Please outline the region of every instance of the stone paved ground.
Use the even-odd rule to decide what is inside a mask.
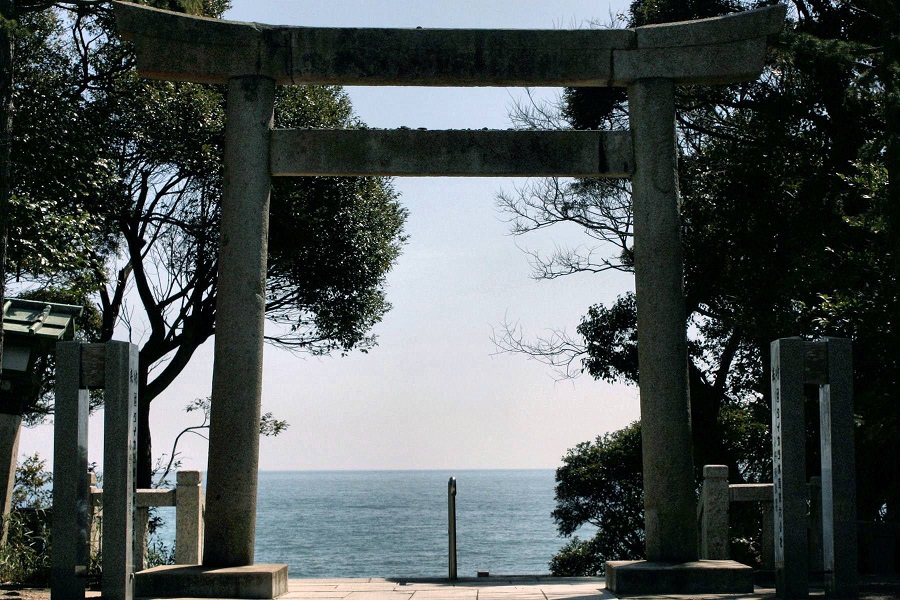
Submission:
[[[434,579],[289,579],[289,591],[281,600],[520,600],[609,600],[617,597],[606,589],[604,578],[503,577],[461,579],[455,583]],[[900,600],[900,576],[864,577],[860,585],[860,600]],[[633,597],[660,600],[759,600],[776,598],[774,588],[768,585],[756,586],[754,595],[676,595]],[[810,598],[825,598],[821,588],[812,588]]]
[[[454,583],[433,579],[289,579],[289,592],[279,600],[523,600],[610,600],[616,597],[606,590],[603,578],[493,577],[477,579],[462,579]],[[900,600],[900,576],[862,579],[860,598],[864,600]],[[764,600],[775,598],[774,588],[758,586],[753,595],[676,595],[641,597],[645,599],[666,600]],[[0,590],[0,600],[50,600],[49,589],[2,586]],[[824,598],[821,589],[813,589],[810,598]],[[100,595],[96,590],[87,593],[87,598],[98,599]]]
[[[354,579],[289,580],[289,593],[282,600],[527,600],[608,600],[617,597],[606,589],[604,578],[500,577],[464,579],[451,583],[446,580]],[[774,589],[760,588],[756,594],[739,596],[732,595],[686,596],[654,596],[651,598],[700,598],[736,600],[770,598],[774,596]]]

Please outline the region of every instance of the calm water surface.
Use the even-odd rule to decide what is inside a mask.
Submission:
[[[460,576],[474,576],[477,571],[489,571],[493,574],[547,574],[550,557],[567,541],[557,535],[551,512],[554,507],[554,470],[483,470],[477,471],[366,471],[260,472],[257,518],[256,561],[260,563],[288,563],[290,577],[377,577],[447,576],[448,561],[447,518],[447,483],[450,476],[457,477],[457,514],[458,570]]]

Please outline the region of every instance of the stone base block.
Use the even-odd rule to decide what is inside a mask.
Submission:
[[[135,597],[152,598],[213,598],[246,599],[273,599],[287,592],[288,568],[286,564],[257,564],[257,565],[223,568],[212,568],[199,565],[167,565],[141,571],[135,574]]]
[[[668,563],[644,561],[610,561],[606,563],[606,580],[607,588],[618,596],[628,596],[670,594],[738,594],[753,593],[753,572],[751,567],[729,560],[703,560],[694,562],[676,563]]]

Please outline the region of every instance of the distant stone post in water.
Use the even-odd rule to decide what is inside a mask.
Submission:
[[[693,475],[682,262],[676,169],[674,89],[677,85],[716,85],[755,79],[762,70],[768,37],[782,30],[785,8],[778,6],[705,20],[622,30],[472,30],[284,27],[209,20],[118,2],[114,3],[119,31],[136,46],[138,72],[155,79],[228,84],[225,173],[208,480],[208,516],[204,566],[252,565],[257,481],[256,475],[264,310],[265,238],[269,176],[552,176],[633,178],[635,249],[647,552],[650,561],[695,562],[698,542]],[[564,86],[627,87],[632,124],[629,131],[481,131],[271,130],[271,96],[275,86],[298,84],[429,86]],[[750,576],[721,575],[721,565],[705,565],[685,591],[745,591]],[[643,563],[633,576],[668,592],[683,589],[684,572],[669,576]],[[641,588],[631,584],[631,566],[610,563],[612,590],[625,593]],[[719,578],[703,575],[719,568]]]
[[[772,384],[772,420],[776,588],[780,598],[806,597],[808,593],[809,552],[807,534],[809,518],[807,500],[809,496],[806,474],[804,397],[804,386],[811,383],[819,386],[819,414],[822,473],[821,481],[822,547],[826,588],[829,597],[855,598],[857,594],[857,527],[851,342],[837,337],[805,342],[802,338],[783,338],[771,343]]]

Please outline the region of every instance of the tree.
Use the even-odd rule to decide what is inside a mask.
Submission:
[[[798,0],[792,4],[794,20],[771,51],[768,68],[758,82],[720,88],[683,88],[677,94],[687,305],[686,324],[691,332],[689,365],[696,463],[728,463],[733,481],[769,479],[769,342],[782,336],[836,335],[853,338],[855,353],[860,518],[896,520],[900,493],[897,466],[876,457],[897,454],[898,407],[889,398],[900,374],[895,313],[898,309],[897,247],[891,231],[897,224],[896,171],[891,162],[899,130],[887,126],[897,105],[896,2],[811,2]],[[636,341],[633,336],[632,301],[626,296],[610,307],[593,306],[578,329],[579,338],[558,337],[529,343],[518,331],[497,338],[502,347],[541,358],[570,374],[585,371],[594,377],[637,383]],[[587,271],[605,255],[609,267],[630,270],[630,222],[606,217],[599,209],[621,199],[600,186],[587,195],[578,193],[591,188],[577,181],[565,185],[578,200],[559,204],[560,195],[539,194],[528,204],[500,201],[531,228],[551,223],[543,209],[565,217],[588,215],[584,224],[615,244],[593,249],[593,255],[565,253],[543,260],[556,270],[538,269],[538,275]],[[619,91],[600,89],[569,89],[559,109],[565,125],[580,128],[615,127],[627,107]],[[710,16],[746,7],[712,2],[637,2],[631,4],[631,25]],[[809,474],[815,474],[817,454],[809,451]]]
[[[95,229],[78,255],[92,258],[73,272],[54,271],[53,277],[92,283],[102,313],[99,340],[106,341],[123,323],[131,338],[140,342],[138,486],[150,487],[151,460],[149,404],[182,372],[197,348],[215,333],[215,302],[225,97],[220,87],[145,81],[134,72],[132,48],[115,37],[112,15],[101,6],[90,6],[65,18],[52,11],[41,15],[53,32],[45,44],[58,44],[59,69],[73,77],[59,84],[68,91],[63,109],[77,113],[80,126],[71,144],[88,147],[89,165],[73,166],[79,179],[90,181],[93,187],[84,195],[85,211]],[[308,178],[274,183],[272,192],[268,279],[267,317],[275,324],[269,342],[295,351],[322,354],[370,348],[376,341],[369,331],[390,307],[384,295],[384,280],[404,241],[405,210],[400,206],[388,180],[381,178]],[[282,127],[359,127],[347,95],[338,87],[300,86],[278,90],[275,124]],[[21,264],[27,264],[34,239],[22,225],[23,236],[10,243],[22,254]],[[50,139],[54,119],[35,123],[28,139]],[[227,6],[224,1],[189,5],[209,16],[220,16]],[[22,88],[23,103],[42,101],[37,87]],[[22,70],[33,69],[35,79],[48,74],[43,63],[29,61]],[[34,176],[19,180],[24,192],[36,197]],[[48,195],[64,207],[71,205],[65,196]],[[30,273],[29,282],[42,286],[40,274]],[[43,145],[40,150],[54,157],[53,149]]]
[[[590,524],[598,529],[590,541],[576,537],[566,544],[552,559],[550,565],[551,572],[557,576],[574,576],[603,574],[606,560],[622,560],[642,555],[644,546],[641,441],[640,424],[636,422],[621,430],[598,437],[594,442],[584,442],[569,450],[556,472],[556,508],[552,513],[560,535],[571,536],[583,525]]]

